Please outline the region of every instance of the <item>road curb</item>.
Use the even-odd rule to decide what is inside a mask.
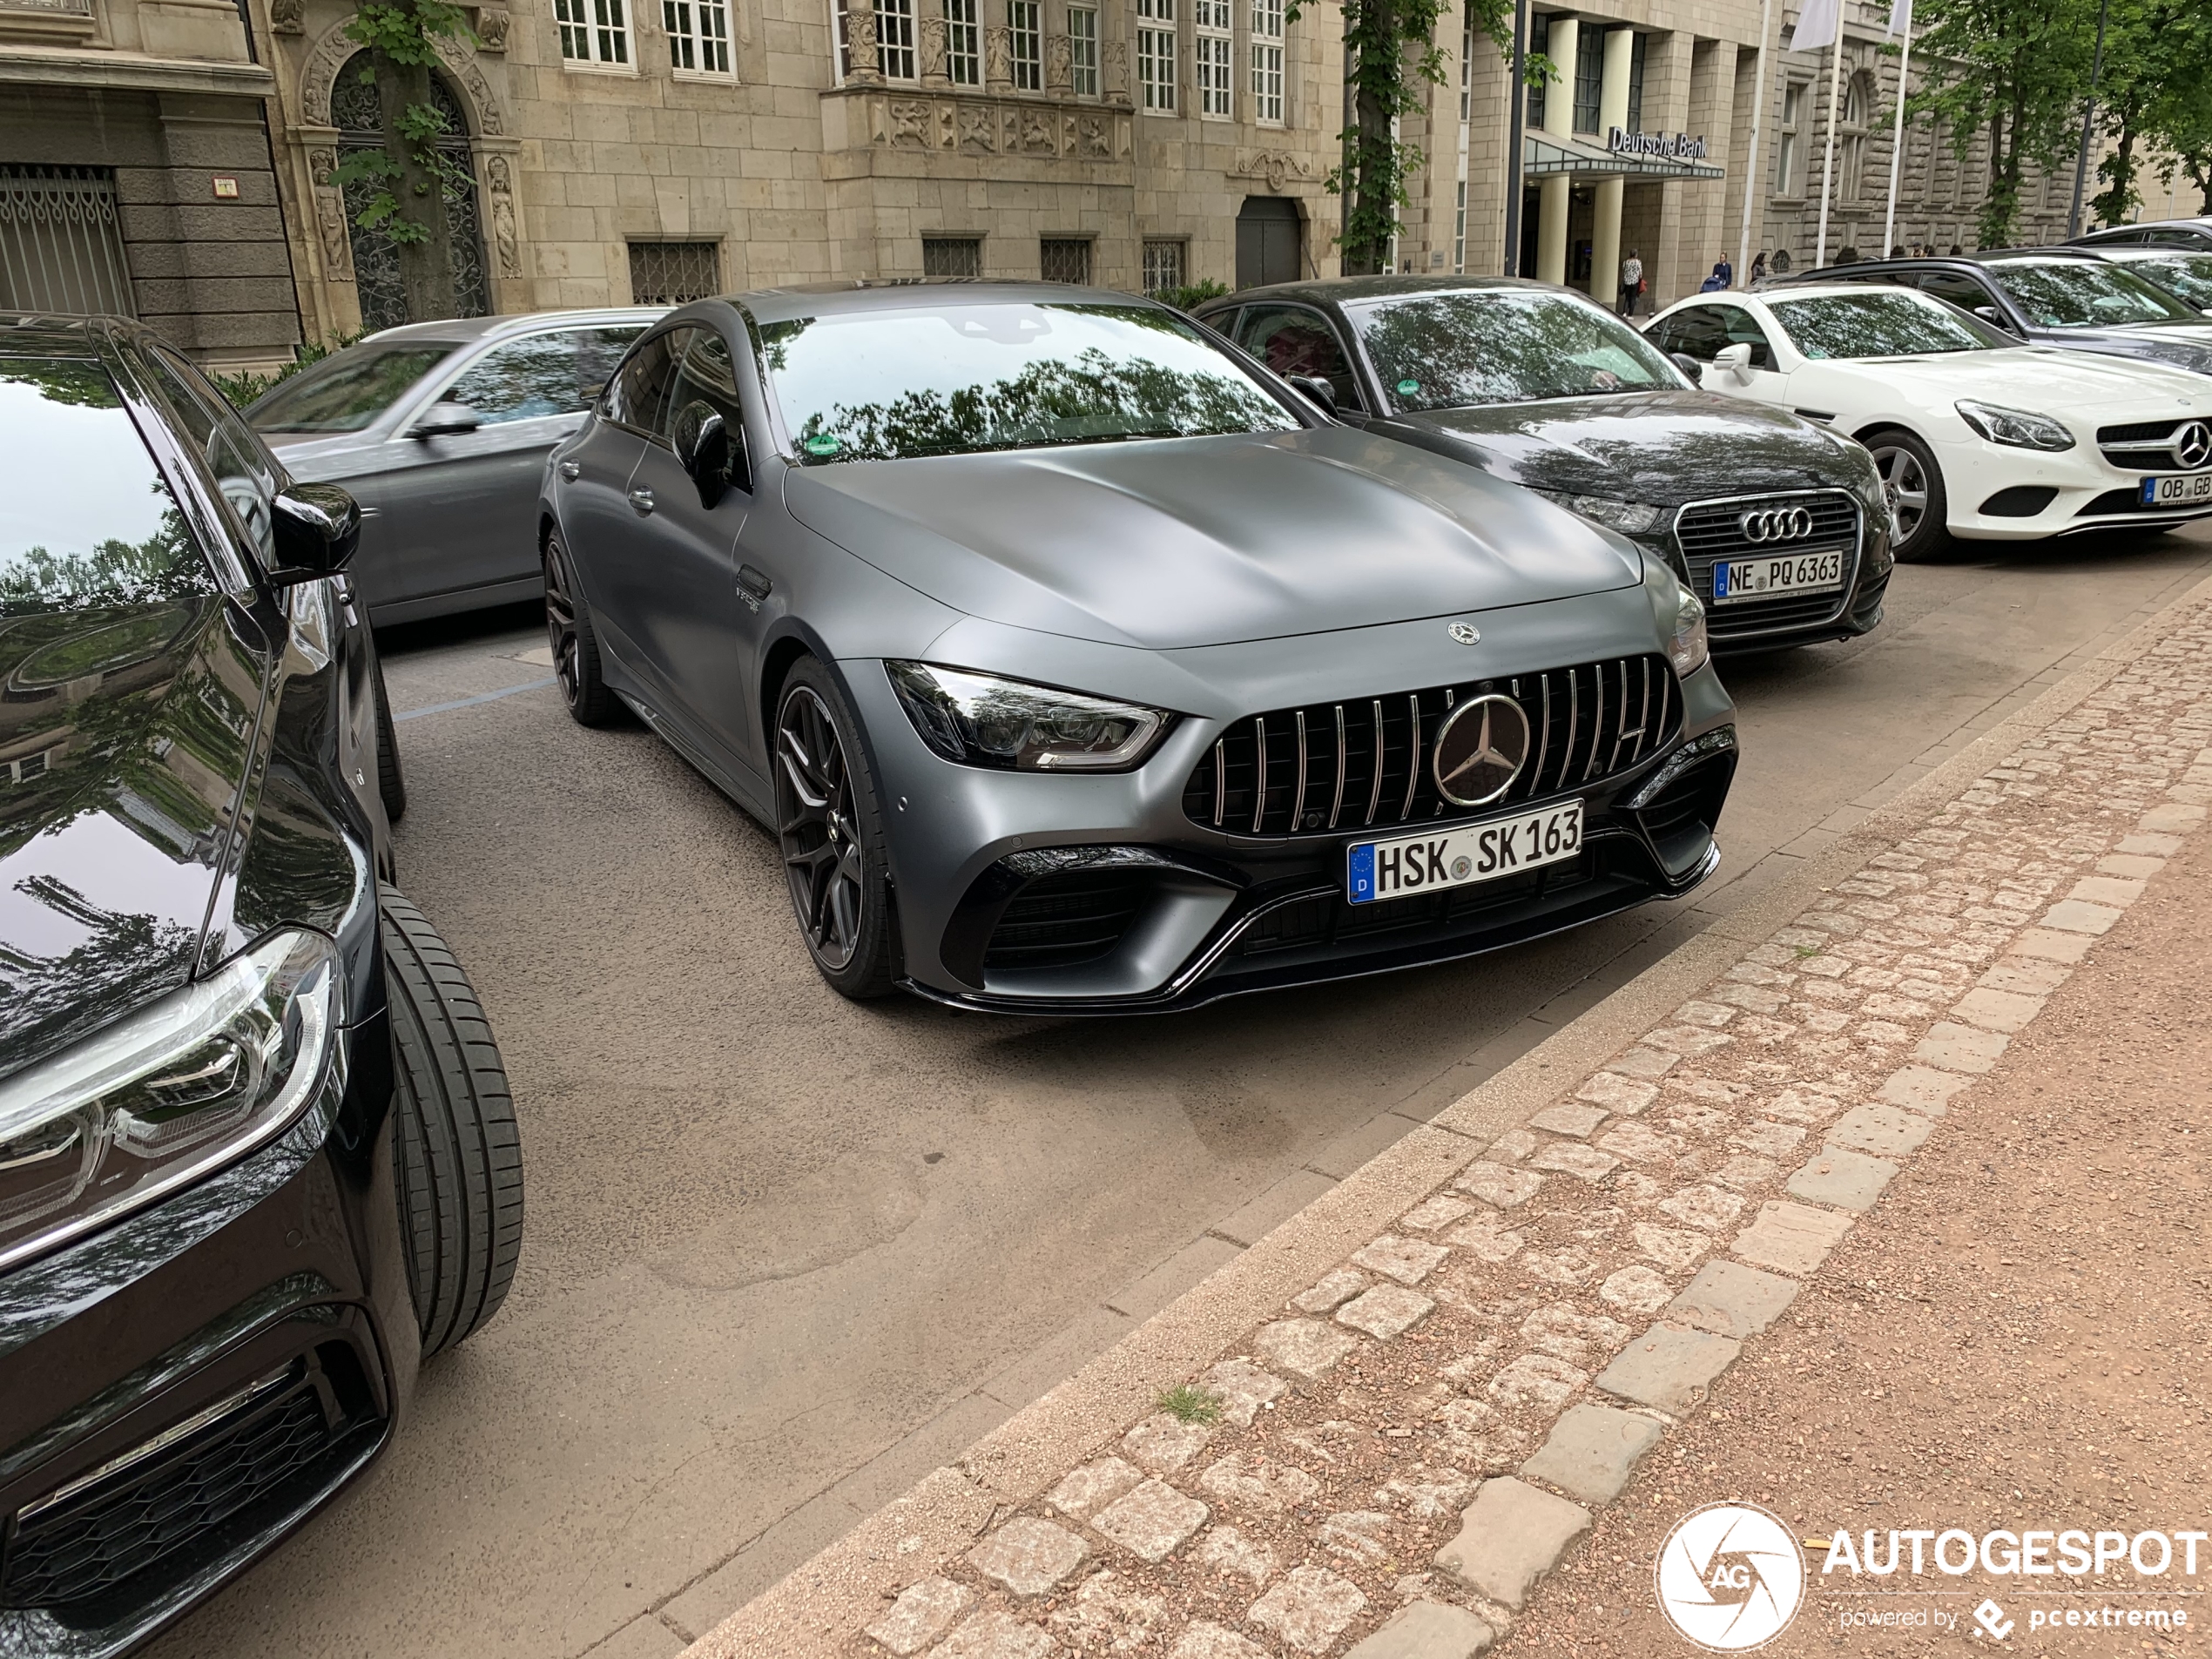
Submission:
[[[1000,1515],[1026,1504],[1150,1411],[1159,1392],[1205,1367],[1417,1201],[1474,1160],[1497,1136],[1522,1126],[1742,957],[2012,753],[2091,697],[2212,598],[2210,579],[2196,583],[2074,673],[1975,738],[1759,894],[1731,911],[1351,1175],[968,1449],[955,1467],[941,1468],[735,1613],[688,1649],[691,1659],[842,1654],[889,1596],[937,1562],[961,1554]]]

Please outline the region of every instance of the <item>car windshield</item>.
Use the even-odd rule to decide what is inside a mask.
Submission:
[[[2094,260],[2006,260],[1989,266],[2020,309],[2039,327],[2063,329],[2198,319],[2194,312],[2152,284],[2115,266]]]
[[[1810,359],[1868,359],[1983,350],[2019,342],[1928,298],[1902,289],[1772,300],[1768,304],[1775,320],[1803,355]]]
[[[461,347],[458,342],[418,341],[347,347],[274,388],[247,411],[250,422],[261,432],[338,434],[359,431],[368,427],[424,375]]]
[[[1299,423],[1271,393],[1184,318],[1162,307],[1135,303],[1073,301],[984,304],[824,316],[768,324],[760,329],[764,361],[802,464],[907,458],[994,450],[1295,428]]]
[[[2155,283],[2200,310],[2212,308],[2212,253],[2164,251],[2146,257],[2128,259],[2126,269]]]
[[[1667,359],[1630,328],[1590,306],[1544,293],[1499,290],[1454,292],[1346,307],[1386,394],[1401,412],[1681,388],[1685,382]]]

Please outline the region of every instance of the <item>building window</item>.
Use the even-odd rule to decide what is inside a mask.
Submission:
[[[1854,74],[1847,83],[1838,141],[1838,169],[1836,187],[1837,199],[1843,203],[1857,203],[1861,198],[1868,124],[1877,98],[1871,78],[1863,71]]]
[[[923,238],[922,245],[924,276],[979,278],[981,273],[980,238]]]
[[[727,78],[732,74],[728,10],[725,0],[663,0],[664,24],[671,43],[671,67],[677,74]]]
[[[1777,146],[1775,192],[1780,197],[1793,198],[1802,194],[1801,167],[1801,132],[1805,91],[1805,84],[1797,83],[1785,85]]]
[[[1080,285],[1089,284],[1091,244],[1088,239],[1048,238],[1040,241],[1040,261],[1041,275],[1044,280]]]
[[[1585,21],[1580,24],[1573,98],[1572,130],[1575,132],[1597,132],[1602,95],[1605,25]]]
[[[1076,96],[1094,98],[1099,95],[1099,53],[1098,10],[1091,6],[1070,6],[1067,13],[1070,50],[1071,90]]]
[[[877,27],[880,72],[888,80],[914,80],[916,77],[915,21],[914,0],[875,0],[874,10]]]
[[[1195,0],[1195,77],[1200,98],[1200,116],[1224,119],[1231,115],[1231,83],[1232,76],[1231,0]]]
[[[1471,119],[1472,71],[1474,57],[1474,29],[1471,20],[1463,24],[1460,64],[1460,119],[1463,124]]]
[[[1042,90],[1042,53],[1041,0],[1008,0],[1008,10],[1012,84],[1015,91],[1035,91]]]
[[[1157,112],[1173,112],[1177,108],[1177,39],[1174,26],[1174,0],[1137,0],[1136,51],[1143,109]]]
[[[1251,56],[1251,92],[1254,118],[1262,125],[1278,126],[1285,125],[1284,82],[1284,58],[1285,11],[1284,0],[1252,0]]]
[[[1539,131],[1544,127],[1548,79],[1540,77],[1527,90],[1526,126],[1530,131]],[[1530,17],[1527,54],[1530,57],[1548,54],[1551,17],[1547,14]]]
[[[1467,185],[1464,179],[1457,185],[1453,261],[1455,273],[1464,273]]]
[[[1143,274],[1144,293],[1154,297],[1161,297],[1185,287],[1185,244],[1180,240],[1146,240],[1143,246]]]
[[[978,0],[944,0],[944,13],[947,24],[947,71],[949,80],[955,85],[980,86],[981,80]]]
[[[114,172],[110,168],[71,165],[0,165],[0,309],[52,314],[136,316],[136,311],[120,233]]]
[[[624,0],[554,0],[564,64],[570,67],[629,70],[631,61]]]
[[[640,305],[676,305],[721,293],[718,243],[711,242],[631,242],[629,248],[632,304]]]
[[[1641,31],[1632,35],[1626,122],[1627,130],[1632,132],[1642,131],[1642,102],[1649,36]]]
[[[829,0],[834,44],[835,84],[843,86],[851,73],[851,60],[848,12],[841,0]]]

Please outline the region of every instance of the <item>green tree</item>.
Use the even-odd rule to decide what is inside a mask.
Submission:
[[[2141,205],[2140,181],[2148,148],[2158,147],[2185,158],[2182,144],[2192,125],[2205,125],[2204,103],[2212,94],[2205,67],[2206,54],[2212,50],[2212,17],[2197,0],[2112,0],[2097,103],[2097,125],[2111,144],[2097,171],[2104,187],[2090,203],[2096,221],[2108,225],[2121,223]],[[2200,172],[2205,145],[2200,138]]]
[[[1948,127],[1955,151],[1963,159],[1976,134],[1986,132],[1990,145],[1990,177],[1978,228],[1981,246],[2002,246],[2010,239],[2020,213],[2025,171],[2031,163],[2058,166],[2074,154],[2090,70],[2097,7],[2091,0],[1925,0],[1914,15],[1922,30],[1915,43],[1932,66],[1929,84],[1908,101],[1908,111],[1929,110]]]
[[[442,0],[365,0],[346,28],[347,36],[369,50],[370,65],[361,74],[377,86],[382,113],[382,147],[354,152],[333,171],[332,181],[341,185],[360,182],[372,187],[357,221],[364,229],[382,230],[395,248],[408,318],[419,321],[450,315],[455,305],[452,243],[445,206],[446,192],[466,183],[437,145],[447,130],[446,118],[433,102],[431,78],[441,39],[476,43],[462,8]]]

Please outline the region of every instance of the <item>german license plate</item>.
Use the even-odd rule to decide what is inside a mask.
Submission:
[[[2212,503],[2212,469],[2191,474],[2152,475],[2141,478],[2140,501],[2144,506],[2188,505]]]
[[[1781,556],[1719,561],[1713,566],[1713,597],[1716,604],[1786,594],[1838,590],[1843,583],[1845,550],[1838,548]]]
[[[1483,882],[1573,858],[1581,844],[1583,803],[1577,799],[1536,811],[1421,835],[1353,845],[1349,850],[1347,900],[1356,905]]]

